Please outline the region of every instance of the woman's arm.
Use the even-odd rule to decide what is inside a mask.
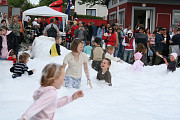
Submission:
[[[66,68],[66,64],[64,62],[63,64],[63,68],[65,69]]]
[[[84,65],[84,69],[87,79],[87,83],[88,81],[87,85],[88,83],[92,89],[92,87],[90,79],[88,67],[87,62],[85,62]]]

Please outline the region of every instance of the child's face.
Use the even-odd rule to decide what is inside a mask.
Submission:
[[[170,61],[175,61],[175,59],[171,54],[170,57]]]
[[[61,39],[59,39],[57,40],[56,41],[57,44],[61,44]]]
[[[29,60],[29,59],[28,57],[25,61],[25,65]]]
[[[113,50],[109,50],[107,51],[110,55],[114,53],[114,48]]]
[[[84,48],[84,44],[82,43],[80,43],[77,48],[77,52],[80,53],[82,52]]]
[[[104,59],[101,63],[101,68],[103,69],[107,69],[111,66],[108,64],[108,61]]]
[[[61,69],[61,74],[58,79],[55,79],[54,82],[55,83],[54,86],[56,89],[60,89],[61,85],[64,83],[65,73],[64,69]]]

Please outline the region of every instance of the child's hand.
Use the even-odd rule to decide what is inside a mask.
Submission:
[[[33,69],[32,71],[34,74],[35,70],[35,69]]]
[[[78,91],[76,92],[72,95],[72,99],[75,100],[79,98],[84,96],[84,95],[82,91]]]
[[[87,85],[90,85],[91,88],[93,88],[90,80],[87,80]]]
[[[13,59],[17,58],[16,57],[16,55],[12,55]]]

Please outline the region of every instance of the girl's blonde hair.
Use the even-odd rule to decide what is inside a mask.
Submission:
[[[25,61],[31,56],[29,54],[24,52],[25,53],[21,53],[23,54],[19,56],[19,63],[25,63]]]
[[[53,82],[54,84],[54,79],[56,79],[60,77],[64,68],[62,68],[64,67],[55,63],[49,63],[51,64],[47,64],[42,71],[42,75],[40,85],[43,86],[52,86]]]
[[[114,47],[112,46],[107,46],[106,49],[107,52],[109,50],[112,51],[114,50]]]

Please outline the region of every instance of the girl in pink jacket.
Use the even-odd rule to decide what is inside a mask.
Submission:
[[[142,58],[142,54],[139,52],[138,52],[134,54],[135,61],[132,67],[132,70],[138,72],[142,72],[142,67],[143,69],[144,64],[140,59]]]
[[[57,94],[56,89],[60,89],[60,88],[64,81],[65,73],[64,68],[61,66],[53,63],[51,64],[46,65],[42,72],[41,83],[41,87],[33,94],[34,102],[27,110],[22,116],[22,118],[18,120],[53,120],[53,119],[55,112],[56,109],[61,107],[75,100],[80,97],[83,97],[83,92],[81,91],[79,91],[75,93],[71,96],[67,96],[60,98],[57,99]]]

